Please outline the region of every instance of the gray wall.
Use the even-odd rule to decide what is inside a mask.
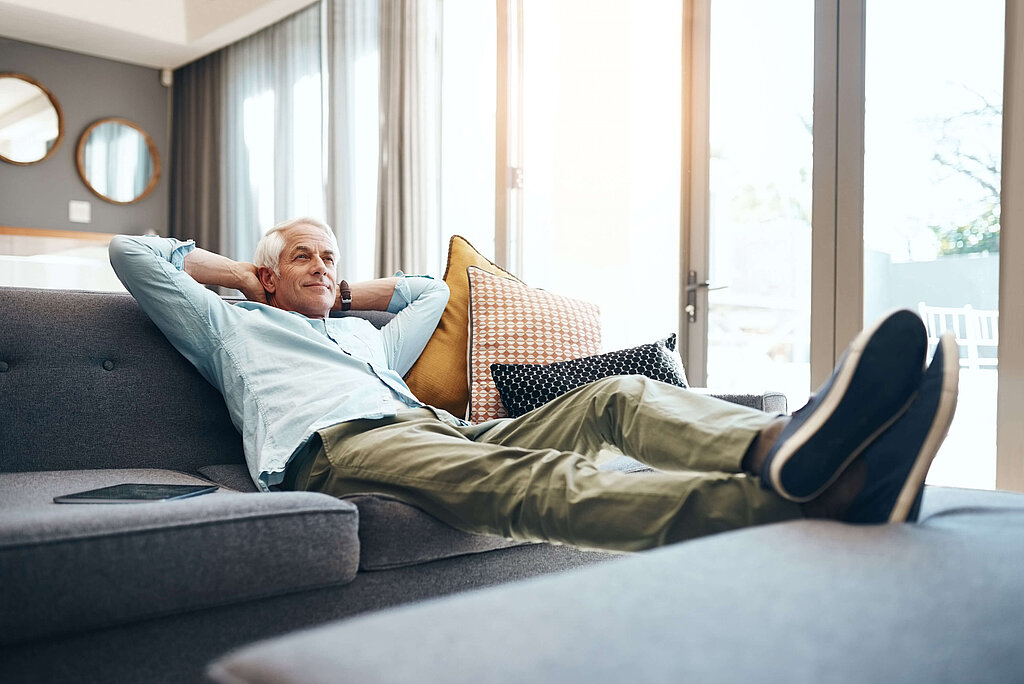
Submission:
[[[893,307],[908,307],[915,310],[921,301],[933,306],[958,308],[969,305],[976,309],[998,310],[999,254],[950,256],[930,261],[894,263],[887,254],[871,251],[865,251],[865,287],[864,298],[865,320],[870,321]]]
[[[0,162],[0,226],[5,226],[115,233],[142,233],[152,230],[166,235],[168,227],[170,129],[169,112],[171,89],[162,87],[158,70],[31,44],[0,37],[0,71],[14,71],[30,76],[51,90],[63,109],[65,130],[63,140],[54,155],[40,163],[24,166]],[[125,118],[137,124],[150,135],[157,147],[162,167],[161,179],[153,193],[135,205],[117,205],[104,201],[90,191],[78,175],[75,158],[79,137],[92,122],[110,116]],[[85,200],[91,203],[92,222],[85,224],[68,221],[68,200]]]

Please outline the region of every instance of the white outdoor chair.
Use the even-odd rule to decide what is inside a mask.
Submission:
[[[977,310],[968,304],[962,307],[948,307],[930,306],[920,301],[919,312],[925,323],[930,347],[934,348],[942,334],[947,331],[952,331],[956,337],[961,350],[960,359],[961,368],[972,369],[995,369],[998,363],[998,310]]]

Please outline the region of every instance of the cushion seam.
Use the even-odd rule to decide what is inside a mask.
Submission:
[[[185,523],[177,523],[161,527],[153,527],[136,530],[104,532],[100,531],[76,537],[66,537],[61,539],[43,540],[6,545],[0,542],[0,553],[25,548],[37,548],[43,546],[74,543],[89,543],[94,540],[101,539],[114,539],[131,536],[141,536],[153,534],[162,534],[166,532],[224,525],[230,522],[249,522],[269,519],[316,515],[328,515],[357,516],[359,510],[322,509],[324,510],[293,511],[271,514],[266,513],[250,514],[228,519],[208,520]]]

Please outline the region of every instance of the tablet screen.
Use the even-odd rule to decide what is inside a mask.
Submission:
[[[116,485],[54,497],[55,503],[119,503],[154,501],[163,501],[191,497],[215,491],[218,487],[214,485],[156,484],[128,484]]]

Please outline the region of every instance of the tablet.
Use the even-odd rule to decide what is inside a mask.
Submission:
[[[126,483],[64,495],[54,497],[54,503],[136,503],[150,501],[165,501],[192,497],[212,492],[218,489],[217,485],[154,484],[138,484]]]

